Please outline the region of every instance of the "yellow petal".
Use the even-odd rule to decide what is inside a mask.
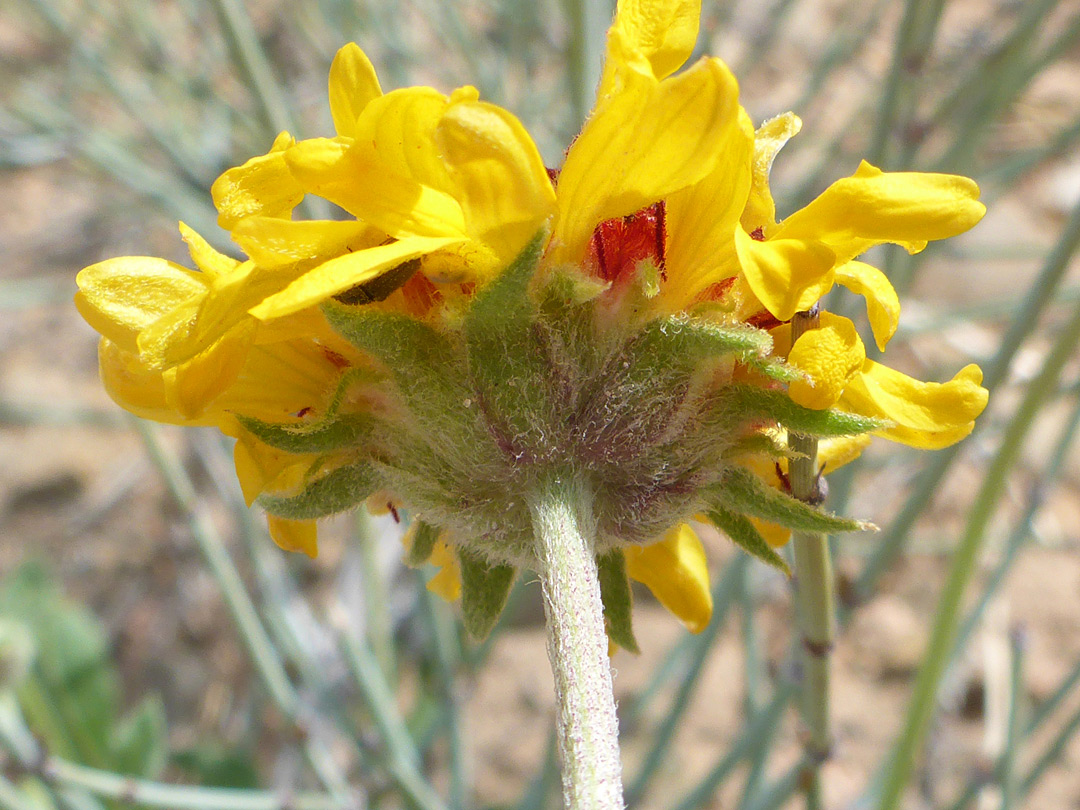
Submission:
[[[440,540],[435,543],[429,562],[440,569],[427,583],[426,588],[448,602],[456,601],[460,596],[461,590],[461,579],[459,563],[451,548],[444,541]]]
[[[158,319],[140,332],[136,342],[140,356],[150,367],[163,368],[192,357],[205,347],[206,343],[199,343],[195,333],[200,310],[207,299],[207,292],[203,292],[183,302]]]
[[[656,79],[662,79],[681,67],[690,56],[696,43],[701,9],[700,0],[622,0],[618,5],[615,19],[609,33],[609,42],[617,37],[620,41],[619,48],[609,48],[600,94],[603,98],[607,87],[613,80],[610,74],[615,68],[612,50],[617,56],[628,52],[638,55],[648,63],[650,71]]]
[[[555,194],[536,146],[522,125],[513,115],[497,106],[477,101],[452,103],[437,125],[435,138],[457,190],[456,196],[463,209],[469,234],[483,242],[493,250],[502,264],[510,263],[555,211]]]
[[[868,433],[854,436],[836,437],[819,440],[817,458],[823,474],[830,474],[841,467],[855,460],[872,441],[872,437]]]
[[[446,238],[413,237],[338,257],[322,264],[301,276],[279,293],[268,297],[251,310],[251,314],[264,321],[290,314],[320,303],[337,294],[378,277],[391,268],[462,240]]]
[[[317,555],[317,525],[315,521],[295,521],[269,515],[267,519],[270,536],[279,547],[287,551],[301,552],[314,559]]]
[[[314,456],[293,454],[268,447],[242,428],[237,431],[237,439],[234,449],[234,465],[243,496],[248,506],[253,505],[258,496],[266,491],[290,491],[302,485],[304,477],[314,460]]]
[[[661,298],[672,312],[682,309],[700,292],[711,284],[736,276],[740,269],[735,246],[735,232],[746,201],[751,179],[750,160],[753,147],[753,129],[748,117],[740,108],[737,116],[729,121],[722,132],[723,145],[713,171],[693,186],[674,193],[666,199],[666,225],[667,233],[665,262],[667,281],[661,288]]]
[[[391,170],[368,145],[353,144],[339,139],[313,139],[300,142],[287,153],[288,166],[305,190],[334,202],[361,220],[395,238],[415,235],[465,237],[465,225],[461,208],[452,196],[431,186],[425,185],[414,178]]]
[[[749,517],[750,521],[770,547],[775,548],[780,548],[787,544],[791,538],[791,530],[773,523],[753,517]]]
[[[694,634],[703,631],[711,618],[713,606],[705,551],[697,535],[689,525],[684,523],[670,530],[660,542],[645,546],[632,546],[625,549],[628,576],[646,585],[661,604],[680,619]]]
[[[839,405],[847,410],[872,417],[892,421],[894,426],[875,432],[880,436],[915,447],[933,449],[947,446],[965,437],[973,428],[975,418],[984,410],[988,400],[988,391],[981,386],[982,373],[978,366],[968,365],[947,383],[925,383],[867,359],[860,375],[849,385]]]
[[[369,102],[383,94],[372,64],[359,46],[354,43],[348,43],[337,52],[329,70],[329,106],[337,135],[352,137],[355,133],[357,120]]]
[[[369,151],[378,163],[393,174],[412,178],[423,185],[451,194],[453,185],[435,142],[435,129],[452,101],[474,101],[479,97],[476,88],[466,86],[455,90],[450,99],[430,87],[412,87],[395,90],[372,102],[358,122],[356,140],[359,149]]]
[[[164,371],[163,376],[167,400],[185,419],[193,419],[203,414],[213,401],[235,382],[245,364],[248,352],[254,339],[255,325],[250,319],[227,332],[218,340],[189,359]]]
[[[111,399],[126,410],[140,417],[163,423],[200,426],[217,424],[217,419],[212,415],[194,419],[186,419],[176,412],[167,399],[161,371],[149,368],[141,362],[137,354],[123,349],[108,339],[103,339],[99,345],[99,372],[104,388]]]
[[[697,182],[712,171],[724,142],[721,135],[737,113],[737,83],[725,65],[717,59],[704,59],[686,71],[661,82],[631,70],[621,72],[622,85],[596,110],[569,151],[557,185],[559,218],[553,242],[553,258],[557,261],[580,261],[596,225],[605,220],[635,212]]]
[[[740,227],[735,230],[735,246],[745,280],[756,298],[780,321],[790,320],[796,312],[807,309],[831,288],[833,281],[834,254],[830,248],[813,240],[772,239],[765,241],[755,240]]]
[[[277,217],[288,217],[294,207],[303,199],[303,189],[293,177],[285,160],[285,150],[294,143],[292,137],[283,132],[278,137],[267,154],[250,159],[241,166],[226,171],[212,185],[211,192],[214,203],[219,212],[218,223],[222,228],[230,229],[242,218],[253,215],[261,215]]]
[[[234,465],[238,481],[246,504],[250,507],[265,488],[268,476],[264,474],[257,455],[252,452],[251,448],[254,441],[253,439],[248,442],[238,440],[234,446]]]
[[[279,293],[315,262],[311,261],[272,267],[263,267],[252,261],[246,261],[229,274],[216,279],[210,292],[200,304],[188,343],[190,347],[197,351],[213,342],[242,321],[250,318],[248,311],[270,296]]]
[[[826,243],[836,252],[838,263],[845,263],[875,245],[887,242],[899,243],[912,253],[922,250],[928,241],[951,237],[970,229],[982,218],[986,208],[977,199],[979,192],[977,185],[968,178],[952,175],[910,172],[885,173],[864,161],[854,175],[835,182],[814,201],[785,220],[776,232],[777,238],[815,239]]]
[[[212,278],[232,270],[241,262],[216,250],[199,234],[184,223],[180,221],[179,228],[182,238],[187,244],[191,258],[201,272]]]
[[[271,269],[307,262],[321,262],[342,254],[378,245],[385,240],[385,235],[362,223],[354,221],[320,221],[302,220],[296,221],[260,216],[251,216],[237,224],[232,231],[232,238],[262,270]]]
[[[888,342],[895,333],[899,323],[900,303],[896,292],[884,273],[872,266],[859,261],[852,261],[836,268],[835,281],[855,293],[865,297],[870,324],[878,349],[883,350]]]
[[[128,351],[134,351],[139,333],[193,297],[202,294],[206,288],[206,280],[198,274],[163,259],[148,257],[122,257],[101,262],[81,270],[75,279],[80,289],[75,298],[75,304],[82,317],[98,332]]]
[[[317,309],[308,309],[267,323],[263,322],[257,332],[255,341],[258,346],[286,341],[305,340],[312,341],[341,355],[349,355],[352,347],[331,328],[322,313]]]
[[[789,323],[784,323],[769,330],[769,334],[772,339],[773,347],[772,355],[787,359],[791,349],[791,327]]]
[[[835,405],[850,382],[862,372],[865,356],[865,349],[852,322],[846,318],[825,312],[821,316],[821,327],[804,332],[795,342],[788,356],[788,361],[808,375],[810,380],[792,382],[789,386],[789,395],[794,402],[807,408],[824,409]]]
[[[323,412],[330,397],[336,388],[342,374],[341,357],[310,340],[294,340],[285,342],[254,346],[249,349],[242,372],[214,403],[215,410],[228,411],[263,420],[280,422],[292,419],[296,414],[309,410],[318,413]]]
[[[422,268],[424,275],[437,284],[454,284],[467,281],[486,280],[497,270],[505,266],[494,252],[481,242],[474,240],[459,240],[448,243],[446,247],[425,257]]]
[[[776,227],[776,217],[775,206],[769,183],[771,168],[777,154],[790,138],[800,131],[802,122],[794,113],[788,112],[767,121],[758,128],[754,138],[753,181],[745,210],[742,215],[742,223],[747,232],[752,232],[759,228],[765,237],[771,237]]]

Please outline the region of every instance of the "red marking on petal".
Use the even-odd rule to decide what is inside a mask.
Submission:
[[[702,302],[724,300],[735,283],[735,278],[728,278],[709,285],[698,295],[698,300]]]
[[[399,513],[396,507],[392,502],[388,502],[387,507],[393,518],[396,523],[400,524],[401,521]]]
[[[407,308],[410,314],[421,316],[426,315],[436,304],[441,298],[438,288],[422,273],[416,273],[402,286],[401,291]]]
[[[313,410],[313,408],[309,406],[305,406],[295,413],[295,418],[302,418],[310,414]]]
[[[351,364],[347,359],[338,353],[322,345],[321,349],[325,358],[334,366],[339,369],[348,368]]]
[[[763,231],[763,227],[759,226],[753,230],[750,234],[751,238],[757,241],[765,241],[765,236]]]
[[[628,277],[643,260],[651,260],[665,279],[666,234],[664,201],[660,201],[633,214],[605,221],[598,225],[591,238],[587,262],[595,268],[598,275],[606,281],[615,282]]]
[[[775,473],[781,485],[780,489],[789,495],[791,492],[791,486],[789,477],[784,471],[779,461],[775,462]]]
[[[779,320],[769,312],[763,310],[747,319],[746,324],[760,329],[769,330],[788,322]]]

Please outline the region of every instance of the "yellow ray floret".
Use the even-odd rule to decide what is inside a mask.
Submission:
[[[608,53],[598,95],[602,100],[615,91],[618,81],[615,75],[619,69],[631,66],[638,71],[647,72],[657,79],[663,79],[681,67],[691,55],[697,39],[700,15],[700,0],[623,0],[618,5],[613,25],[608,33]]]
[[[635,212],[701,180],[713,169],[725,142],[724,132],[737,116],[737,83],[725,65],[717,59],[703,59],[685,72],[662,81],[629,69],[622,72],[624,85],[599,104],[568,153],[558,181],[558,222],[553,239],[553,258],[558,261],[580,261],[593,230],[602,221]]]
[[[282,218],[287,218],[304,197],[304,190],[292,176],[285,159],[285,151],[296,142],[287,132],[281,132],[267,154],[250,159],[241,166],[228,170],[217,179],[211,188],[211,195],[219,213],[218,223],[222,228],[229,229],[246,216],[261,215]]]
[[[349,43],[339,50],[331,65],[328,82],[329,105],[336,133],[341,136],[353,137],[356,133],[357,121],[368,103],[383,94],[374,68],[360,47],[354,43]]]
[[[802,122],[795,114],[789,112],[771,119],[762,124],[754,134],[752,173],[752,185],[741,221],[749,233],[760,227],[765,238],[771,237],[776,228],[776,210],[769,183],[769,177],[774,160],[785,144],[801,130]]]
[[[705,552],[700,540],[692,528],[684,523],[670,530],[660,542],[645,546],[630,546],[625,551],[627,570],[629,577],[646,585],[661,604],[680,619],[691,632],[698,633],[705,629],[711,617],[713,604]]]
[[[808,375],[808,380],[791,382],[788,393],[793,401],[805,407],[819,410],[831,407],[836,403],[851,380],[862,371],[865,354],[865,349],[852,321],[823,311],[820,317],[820,327],[806,332],[796,340],[788,355],[788,361]]]
[[[865,298],[870,325],[878,349],[883,350],[898,328],[900,313],[900,302],[895,290],[883,272],[868,264],[857,261],[852,261],[838,267],[835,272],[836,283]]]
[[[967,231],[981,219],[986,209],[978,200],[979,189],[971,179],[954,175],[908,172],[884,172],[864,161],[853,175],[835,182],[810,204],[778,223],[767,177],[777,152],[802,124],[791,114],[768,121],[755,134],[753,182],[742,220],[743,230],[754,237],[753,242],[736,233],[746,283],[758,301],[774,316],[784,322],[840,282],[876,297],[871,304],[876,339],[881,345],[888,340],[890,315],[885,311],[893,306],[886,279],[874,277],[852,278],[862,268],[850,267],[840,280],[837,271],[873,246],[885,243],[898,243],[914,254],[924,249],[929,241],[947,238]],[[770,251],[769,244],[787,240],[786,249]],[[824,248],[832,252],[833,260],[827,263]],[[790,243],[806,243],[801,252]]]
[[[968,364],[946,383],[928,383],[917,380],[871,360],[866,360],[861,371],[845,389],[837,405],[848,411],[892,422],[894,426],[875,432],[885,438],[922,449],[937,449],[954,444],[972,431],[976,417],[985,409],[989,393],[981,386],[982,373],[978,366]]]

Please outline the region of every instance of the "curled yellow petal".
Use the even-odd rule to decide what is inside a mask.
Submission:
[[[900,311],[900,303],[896,292],[884,273],[871,265],[856,261],[852,261],[836,268],[835,282],[864,297],[867,305],[868,316],[877,347],[882,351],[895,333],[899,323]]]
[[[252,346],[248,351],[243,368],[237,378],[214,402],[215,410],[231,412],[267,421],[285,421],[302,412],[322,413],[342,374],[341,357],[309,339]]]
[[[308,262],[321,262],[342,254],[376,246],[385,240],[385,235],[363,223],[352,221],[322,221],[300,220],[296,221],[260,216],[251,216],[237,224],[232,231],[232,238],[259,267],[260,271]]]
[[[700,0],[622,0],[619,4],[608,38],[619,37],[621,46],[615,53],[632,52],[647,60],[652,74],[658,79],[662,79],[681,67],[690,56],[697,40],[700,16]],[[606,64],[605,74],[615,66]],[[601,82],[601,92],[603,96],[606,82]],[[612,60],[610,47],[608,61]]]
[[[187,244],[191,258],[199,270],[211,278],[230,272],[238,265],[239,261],[216,250],[199,234],[184,223],[180,221],[179,228],[182,238]]]
[[[447,238],[411,237],[387,244],[344,255],[330,260],[302,275],[280,292],[270,296],[250,310],[252,315],[264,321],[288,315],[322,302],[337,294],[378,277],[388,270],[409,261],[463,240]]]
[[[75,298],[76,307],[84,319],[98,332],[128,351],[134,351],[139,333],[193,297],[205,293],[206,281],[198,274],[163,259],[148,257],[122,257],[97,263],[78,272],[76,281],[80,289]]]
[[[317,525],[315,521],[296,521],[268,515],[267,519],[270,536],[279,547],[287,551],[301,552],[312,558],[317,557]]]
[[[329,88],[329,104],[337,135],[352,137],[355,133],[357,120],[369,102],[383,94],[373,66],[360,47],[354,43],[349,43],[338,50],[330,67],[328,84]]]
[[[249,319],[223,334],[221,338],[190,358],[165,370],[163,374],[166,396],[169,403],[184,419],[193,419],[203,414],[215,399],[222,395],[229,386],[235,382],[246,362],[248,352],[254,339],[255,323]]]
[[[969,365],[959,371],[951,381],[939,384],[922,382],[871,360],[866,360],[861,373],[845,390],[840,406],[852,412],[893,422],[893,426],[876,432],[880,436],[918,448],[933,449],[948,446],[965,437],[973,428],[975,419],[984,409],[988,400],[988,391],[981,386],[982,372],[976,365]]]
[[[741,226],[735,229],[735,246],[745,281],[755,296],[768,311],[781,321],[790,320],[796,312],[807,309],[832,287],[834,276],[832,270],[835,260],[832,250],[824,244],[811,240],[777,239],[758,241],[746,233]]]
[[[686,71],[663,81],[628,70],[619,75],[624,84],[599,106],[569,151],[557,185],[559,219],[553,239],[553,258],[557,261],[580,261],[595,226],[605,220],[635,212],[701,180],[712,170],[724,144],[722,132],[737,113],[737,83],[725,65],[717,59],[703,59]]]
[[[900,244],[913,253],[922,250],[927,242],[957,235],[973,227],[985,214],[985,207],[977,201],[979,190],[975,182],[962,176],[913,172],[884,172],[864,161],[854,175],[835,182],[813,202],[784,220],[776,233],[777,238],[815,239],[832,247],[840,264],[846,262],[875,245],[887,242]]]
[[[134,352],[127,351],[108,339],[103,339],[98,345],[99,373],[105,390],[112,400],[129,412],[146,419],[171,424],[203,426],[217,424],[217,419],[210,415],[189,420],[179,415],[167,400],[162,372],[147,367]]]
[[[361,220],[395,238],[415,235],[430,236],[465,236],[465,224],[460,206],[449,194],[389,167],[368,145],[354,144],[343,139],[312,139],[300,142],[285,154],[289,168],[306,191],[334,202]]]
[[[625,549],[627,572],[631,578],[646,585],[661,604],[681,620],[691,632],[698,633],[705,629],[711,617],[713,604],[705,552],[700,540],[690,526],[684,523],[670,530],[662,541],[646,546],[630,546]]]
[[[808,375],[809,380],[799,380],[789,384],[789,395],[794,402],[807,408],[824,409],[835,405],[850,382],[862,372],[865,356],[865,349],[852,321],[826,312],[821,314],[821,327],[804,332],[795,342],[788,355],[788,361]]]
[[[451,104],[436,126],[435,138],[456,188],[455,196],[462,207],[468,232],[494,252],[502,265],[509,263],[555,212],[555,194],[536,146],[520,122],[508,112],[494,105],[478,101],[466,100]]]
[[[394,174],[411,178],[423,185],[451,194],[454,188],[435,140],[436,127],[452,102],[477,101],[478,92],[474,87],[465,86],[454,91],[449,98],[430,87],[411,87],[395,90],[372,102],[358,121],[356,138],[357,148],[367,153],[384,168]]]
[[[803,122],[795,114],[788,112],[768,120],[759,127],[754,136],[752,183],[748,199],[741,219],[744,229],[751,233],[760,228],[765,237],[771,237],[776,228],[776,217],[775,206],[769,183],[771,169],[776,156],[786,142],[800,131]]]
[[[239,167],[227,170],[211,186],[211,195],[219,213],[218,223],[222,228],[230,229],[243,218],[256,214],[277,217],[288,217],[294,207],[303,199],[304,190],[293,177],[285,160],[285,152],[293,143],[293,138],[283,131],[277,138],[268,154],[252,158]]]
[[[155,321],[140,332],[136,342],[140,356],[150,367],[164,368],[194,356],[208,344],[198,341],[195,331],[198,324],[199,312],[209,297],[205,291],[198,295],[188,299]]]

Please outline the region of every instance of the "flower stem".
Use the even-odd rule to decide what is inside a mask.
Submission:
[[[805,750],[807,767],[802,781],[807,807],[813,810],[822,806],[821,767],[829,757],[832,743],[830,704],[831,651],[833,645],[835,621],[833,573],[827,535],[795,532],[793,539],[796,585],[796,603],[804,650],[803,662],[802,708],[806,731]],[[790,449],[796,454],[789,463],[792,496],[808,503],[820,503],[822,496],[817,458],[817,439],[793,433],[789,439]],[[804,332],[819,326],[819,311],[816,305],[810,311],[797,313],[792,322],[792,343]]]
[[[617,720],[595,554],[595,525],[591,512],[591,496],[579,480],[569,474],[553,476],[539,486],[530,499],[539,573],[543,591],[548,634],[548,650],[555,681],[558,745],[563,768],[564,803],[566,810],[617,810],[623,806]]]

